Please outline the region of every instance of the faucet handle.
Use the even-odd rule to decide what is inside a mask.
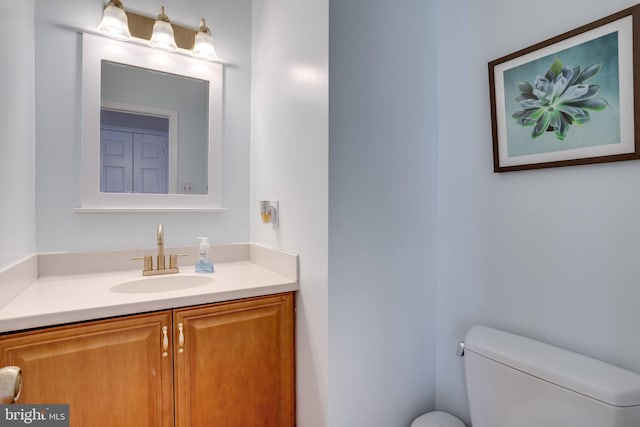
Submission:
[[[152,262],[152,256],[144,256],[140,257],[132,257],[131,260],[144,260],[144,264],[143,271],[149,271],[153,269]]]
[[[169,257],[169,268],[172,269],[178,269],[177,258],[180,257],[189,256],[189,254],[170,254]]]

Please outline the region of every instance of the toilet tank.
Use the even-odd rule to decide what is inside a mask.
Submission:
[[[524,337],[482,326],[475,326],[469,330],[465,339],[465,373],[472,427],[640,427],[640,375],[588,357]]]

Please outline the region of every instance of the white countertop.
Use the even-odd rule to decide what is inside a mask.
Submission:
[[[0,309],[0,332],[4,332],[130,314],[188,306],[299,290],[297,280],[278,273],[250,261],[235,261],[215,264],[215,272],[208,274],[195,273],[193,267],[182,267],[179,274],[143,277],[140,270],[115,271],[87,274],[52,275],[39,278]],[[177,277],[185,283],[192,283],[186,277],[192,277],[198,286],[189,285],[180,289],[158,291],[155,286],[140,286],[139,291],[122,284],[137,280],[152,280],[171,276]],[[203,277],[213,279],[206,284]]]

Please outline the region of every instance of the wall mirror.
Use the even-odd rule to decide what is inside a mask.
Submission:
[[[160,51],[142,45],[117,41],[92,34],[82,33],[82,143],[82,203],[80,211],[141,210],[221,210],[222,94],[223,69],[221,64],[203,61],[179,54]]]

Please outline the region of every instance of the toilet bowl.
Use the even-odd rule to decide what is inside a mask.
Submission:
[[[452,415],[444,412],[434,411],[423,415],[419,417],[412,422],[411,427],[465,427],[464,423],[460,420]]]

